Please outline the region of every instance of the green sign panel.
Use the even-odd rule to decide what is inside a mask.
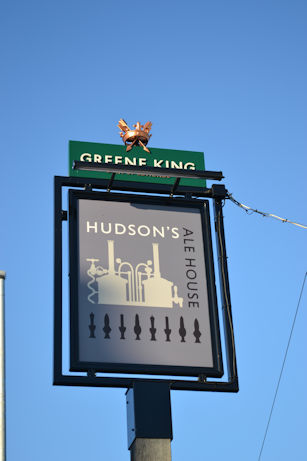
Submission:
[[[79,161],[90,162],[100,164],[106,164],[110,163],[115,164],[130,165],[140,167],[144,166],[160,168],[170,168],[188,170],[205,170],[204,154],[199,152],[154,148],[150,147],[150,153],[145,152],[142,148],[138,146],[134,147],[130,152],[126,152],[126,147],[121,145],[74,141],[69,141],[69,175],[77,177],[104,178],[109,179],[112,173],[106,173],[99,171],[88,171],[74,170],[73,165],[74,161]],[[145,175],[144,176],[120,173],[115,178],[126,181],[133,181],[150,183],[173,184],[175,178],[156,177]],[[206,187],[206,181],[197,179],[183,179],[179,184],[200,187]]]

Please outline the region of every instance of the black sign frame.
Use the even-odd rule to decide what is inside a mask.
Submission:
[[[62,229],[63,221],[67,221],[67,211],[62,208],[64,188],[83,189],[90,191],[94,189],[110,191],[110,187],[116,173],[116,165],[112,174],[112,180],[84,178],[74,178],[58,176],[54,178],[54,317],[54,356],[53,385],[101,387],[131,388],[134,382],[142,381],[159,382],[167,382],[171,390],[189,390],[223,392],[239,392],[234,336],[229,286],[226,249],[225,243],[222,208],[227,192],[223,185],[214,185],[208,189],[202,189],[182,187],[176,188],[176,193],[184,195],[183,200],[189,199],[193,196],[213,199],[214,212],[221,294],[223,313],[223,323],[225,339],[225,347],[227,359],[227,381],[219,381],[207,380],[206,374],[200,374],[197,379],[158,378],[154,377],[145,378],[132,376],[133,377],[96,376],[96,369],[87,369],[87,376],[63,373],[63,252]],[[139,192],[168,194],[173,201],[174,186],[169,190],[168,186],[158,185],[150,186],[147,190],[134,183],[129,184],[129,188],[120,181],[114,181],[117,190]],[[173,174],[178,186],[180,180]]]
[[[177,376],[195,376],[204,375],[211,377],[219,378],[223,376],[223,367],[218,314],[213,257],[211,230],[208,200],[202,200],[162,197],[158,196],[154,197],[141,195],[118,194],[103,192],[94,192],[69,190],[69,226],[70,260],[70,337],[70,371],[78,372],[92,369],[98,372],[110,373],[145,374]],[[122,202],[134,204],[159,205],[165,209],[169,206],[174,207],[182,207],[199,210],[201,220],[204,251],[204,258],[206,273],[209,309],[209,313],[213,367],[200,367],[165,365],[155,365],[118,363],[82,362],[79,358],[79,349],[78,294],[79,290],[78,281],[78,268],[79,264],[78,247],[78,208],[77,204],[79,199],[88,200]]]

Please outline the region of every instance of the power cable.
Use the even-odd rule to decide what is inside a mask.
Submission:
[[[304,288],[307,275],[306,271],[304,278],[299,298],[295,314],[290,333],[282,365],[277,385],[270,412],[262,444],[258,459],[258,461],[260,461],[262,454],[265,442],[269,427],[274,407],[278,391],[286,360],[288,351],[290,344],[298,312]]]
[[[264,217],[270,217],[281,221],[285,223],[289,223],[302,228],[307,229],[307,226],[292,221],[286,218],[283,218],[278,216],[274,214],[261,211],[252,208],[236,200],[232,195],[233,194],[227,193],[227,198],[233,202],[235,204],[246,211],[248,214],[257,213],[263,216]]]

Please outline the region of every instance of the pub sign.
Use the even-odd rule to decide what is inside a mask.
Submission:
[[[109,164],[142,167],[166,168],[184,170],[205,170],[204,152],[187,151],[170,149],[151,148],[149,153],[138,146],[127,152],[124,145],[74,141],[69,141],[69,175],[75,177],[103,178],[106,179],[110,178],[110,173],[99,171],[87,171],[77,170],[73,167],[75,161],[89,162],[92,164]],[[147,175],[138,175],[123,173],[118,173],[116,178],[129,183],[129,182],[169,184],[173,184],[175,178],[155,177]],[[180,182],[182,186],[190,186],[202,188],[206,187],[206,181],[202,179],[184,179]]]
[[[219,377],[223,375],[220,343],[208,202],[203,200],[171,199],[162,197],[116,194],[70,190],[69,202],[70,252],[71,346],[70,371],[85,371],[92,369],[99,372],[197,376],[202,373],[208,376]]]

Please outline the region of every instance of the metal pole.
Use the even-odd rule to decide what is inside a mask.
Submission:
[[[131,454],[131,461],[171,461],[171,441],[173,437],[172,428],[170,393],[169,383],[141,382],[134,382],[133,387],[128,390],[126,395],[127,411],[128,447]]]
[[[0,424],[1,437],[0,448],[0,461],[5,461],[6,457],[6,429],[5,422],[6,424],[5,401],[5,316],[4,312],[5,304],[4,299],[5,293],[4,286],[4,282],[6,275],[5,271],[0,271],[0,376],[0,403],[1,407]]]

